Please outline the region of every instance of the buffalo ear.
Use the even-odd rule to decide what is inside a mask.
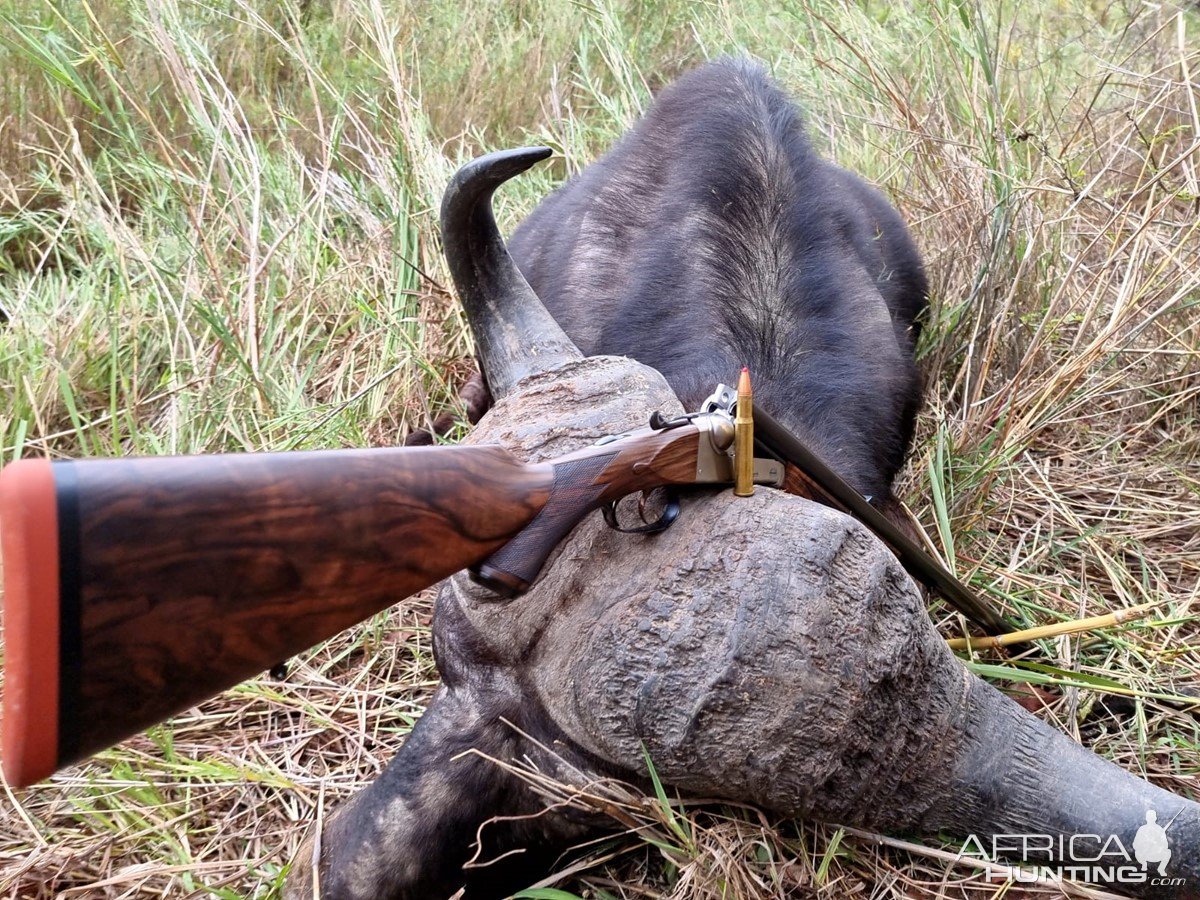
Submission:
[[[499,186],[552,154],[550,149],[543,146],[490,153],[465,165],[453,177],[444,194],[441,210],[442,242],[448,265],[477,345],[480,363],[493,396],[500,400],[522,379],[582,359],[582,354],[542,304],[510,256],[495,224],[490,198]]]

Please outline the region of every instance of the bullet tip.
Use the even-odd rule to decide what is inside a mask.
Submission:
[[[743,367],[738,380],[738,386],[737,391],[739,395],[747,394],[751,388],[750,376],[748,367]]]

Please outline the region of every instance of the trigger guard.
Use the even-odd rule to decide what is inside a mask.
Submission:
[[[659,518],[655,521],[641,526],[629,527],[622,527],[617,518],[616,509],[618,501],[612,501],[602,506],[602,514],[607,525],[618,532],[632,534],[653,534],[663,531],[676,521],[681,512],[678,492],[671,488],[666,488],[666,494],[667,500],[665,508]]]

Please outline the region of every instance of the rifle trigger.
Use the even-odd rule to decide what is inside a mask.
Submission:
[[[678,493],[673,488],[666,488],[666,505],[660,517],[656,520],[640,526],[628,527],[621,527],[617,517],[617,505],[619,501],[612,501],[602,506],[602,512],[605,522],[609,527],[622,533],[637,534],[653,534],[663,531],[676,521],[680,514],[681,510]],[[644,513],[644,504],[645,500],[644,495],[639,501],[639,511]]]

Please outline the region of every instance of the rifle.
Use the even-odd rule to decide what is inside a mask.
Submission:
[[[463,569],[501,597],[515,597],[528,589],[557,545],[586,514],[601,508],[610,527],[642,533],[664,529],[679,515],[677,487],[735,483],[736,400],[735,392],[721,384],[698,412],[667,420],[655,413],[646,428],[604,438],[594,446],[539,464],[526,464],[498,446],[398,448],[69,461],[19,460],[0,470],[0,547],[4,562],[6,656],[2,747],[5,778],[22,788],[233,686]],[[801,481],[799,493],[857,516],[890,545],[906,568],[979,624],[1001,633],[1012,627],[950,575],[764,411],[753,412],[765,458],[753,458],[752,482],[779,487]],[[659,520],[629,529],[619,526],[615,508],[622,497],[668,487],[668,501]],[[742,446],[754,447],[753,434],[743,434]]]
[[[654,424],[545,463],[528,465],[500,447],[429,447],[68,461],[18,460],[0,471],[0,541],[4,562],[6,652],[2,762],[8,783],[24,787],[228,688],[463,569],[504,597],[527,590],[560,540],[589,512],[602,507],[615,526],[615,503],[629,494],[661,487],[732,483],[733,417],[720,409]],[[783,484],[783,465],[762,462],[759,483]],[[661,520],[633,531],[665,528],[679,511],[673,498]]]

